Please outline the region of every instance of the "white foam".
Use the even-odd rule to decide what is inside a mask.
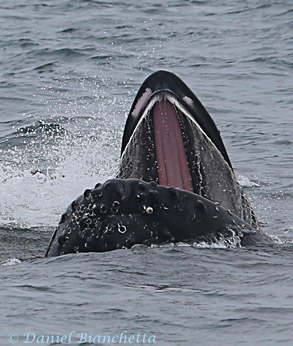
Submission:
[[[0,162],[0,224],[6,226],[32,227],[41,226],[54,226],[71,201],[78,197],[87,188],[91,188],[97,183],[113,177],[117,165],[119,146],[111,143],[113,139],[110,133],[103,132],[99,138],[93,139],[88,136],[74,139],[66,137],[60,142],[52,144],[46,148],[42,148],[44,157],[49,161],[47,169],[40,172],[34,173],[42,164],[41,159],[35,159],[26,153],[28,148],[12,148],[7,154],[11,158]],[[52,157],[48,157],[47,152],[50,152]],[[29,165],[27,160],[32,160]],[[40,156],[39,151],[35,154]],[[31,165],[31,169],[26,167]]]
[[[0,264],[2,266],[10,266],[22,263],[23,262],[19,259],[15,258],[10,258],[12,259],[8,259],[4,261]]]
[[[238,183],[241,185],[239,186],[246,187],[258,187],[261,186],[257,183],[250,180],[249,178],[242,175],[240,175],[237,177]]]

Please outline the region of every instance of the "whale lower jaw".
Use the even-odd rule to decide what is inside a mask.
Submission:
[[[136,244],[152,245],[152,244],[202,241],[211,242],[218,238],[237,236],[240,240],[239,247],[242,242],[253,242],[258,232],[231,212],[212,202],[198,195],[179,189],[158,185],[153,182],[148,183],[137,179],[113,179],[97,185],[94,189],[86,190],[84,194],[74,201],[62,217],[49,245],[46,256],[54,256],[79,252],[100,252],[131,247]]]

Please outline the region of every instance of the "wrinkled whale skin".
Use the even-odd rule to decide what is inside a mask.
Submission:
[[[62,217],[49,245],[46,256],[55,256],[75,252],[101,252],[124,248],[130,248],[136,244],[150,245],[154,244],[184,242],[191,242],[196,239],[200,241],[212,241],[224,236],[240,236],[243,245],[251,242],[251,236],[256,235],[257,231],[248,224],[227,210],[201,196],[182,190],[158,185],[154,182],[146,182],[136,179],[111,179],[102,184],[97,184],[95,188],[86,190],[84,194],[74,201]]]

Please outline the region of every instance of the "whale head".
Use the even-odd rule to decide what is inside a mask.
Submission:
[[[200,240],[209,241],[237,235],[242,244],[255,241],[260,233],[255,230],[257,224],[253,213],[238,184],[229,158],[217,127],[208,112],[184,82],[174,74],[166,71],[157,71],[147,78],[140,88],[131,107],[124,131],[121,152],[121,162],[116,179],[112,179],[87,190],[71,204],[63,215],[47,249],[46,256],[54,256],[73,252],[108,251],[121,248],[129,248],[136,244],[152,245],[167,242],[178,242]]]

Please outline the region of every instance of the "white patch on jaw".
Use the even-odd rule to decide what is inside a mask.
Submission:
[[[194,103],[192,99],[187,96],[184,96],[183,99],[186,103],[187,104],[190,106],[193,106],[193,102]]]
[[[146,88],[145,92],[142,95],[137,102],[133,111],[132,110],[132,115],[136,117],[141,109],[145,108],[152,94],[152,92],[150,88]]]

